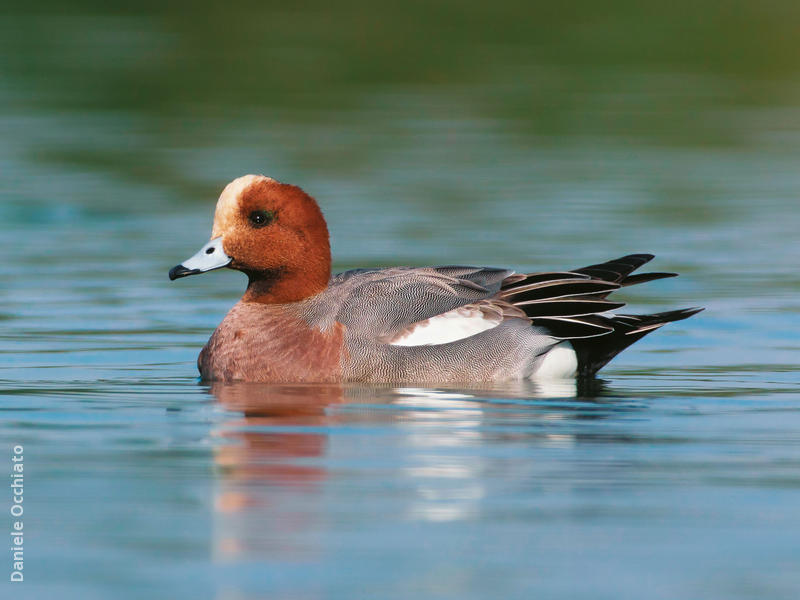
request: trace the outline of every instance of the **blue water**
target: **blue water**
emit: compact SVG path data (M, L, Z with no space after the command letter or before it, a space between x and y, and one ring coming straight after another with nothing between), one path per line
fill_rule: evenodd
M426 7L312 6L293 11L234 4L221 13L203 2L190 13L147 6L119 11L87 1L70 7L14 8L0 25L0 222L4 223L0 282L0 459L10 473L12 446L24 446L24 582L10 585L11 551L0 553L1 597L78 599L111 598L532 598L793 598L800 596L800 396L798 392L800 293L800 65L792 39L796 5L779 1L769 10L698 3L650 12L629 5L586 6L576 15L475 5L476 19ZM530 270L578 267L632 252L655 252L653 268L683 274L619 293L634 313L704 305L707 311L648 336L614 360L594 386L403 387L203 385L194 365L199 349L244 288L243 275L225 271L170 283L165 273L208 240L214 203L225 182L250 171L301 185L319 200L332 232L335 267L466 263Z

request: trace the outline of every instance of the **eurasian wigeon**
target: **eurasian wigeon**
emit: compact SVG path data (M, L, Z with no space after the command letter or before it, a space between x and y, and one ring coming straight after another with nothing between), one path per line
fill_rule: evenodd
M500 268L458 266L355 269L331 276L331 258L327 225L315 200L298 187L259 175L245 175L227 185L218 199L210 241L195 255L168 272L171 280L224 267L243 271L250 279L244 296L227 314L199 355L198 368L204 380L271 382L472 382L592 376L627 346L668 322L684 319L703 309L692 308L647 315L609 314L625 304L608 300L608 294L621 287L676 275L672 273L630 274L654 257L649 254L635 254L575 270L519 274Z

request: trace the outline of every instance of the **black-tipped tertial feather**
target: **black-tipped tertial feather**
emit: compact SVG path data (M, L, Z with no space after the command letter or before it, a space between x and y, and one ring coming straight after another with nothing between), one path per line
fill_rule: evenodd
M620 352L643 336L667 323L688 318L704 309L700 308L685 309L646 315L615 315L607 312L622 307L624 303L607 301L606 297L618 288L675 276L675 273L654 272L631 275L633 271L650 261L654 256L650 254L632 254L606 262L569 271L523 275L515 274L505 279L498 298L522 310L535 326L543 327L554 337L570 341L578 357L578 376L592 376Z
M575 270L574 272L587 275L614 282L621 282L629 274L654 258L653 254L632 254L603 263L592 265Z

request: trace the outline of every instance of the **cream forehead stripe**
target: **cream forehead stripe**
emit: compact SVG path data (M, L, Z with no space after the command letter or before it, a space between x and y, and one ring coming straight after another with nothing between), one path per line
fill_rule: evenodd
M221 236L230 224L230 221L234 218L240 195L252 184L257 181L268 181L273 182L275 180L263 175L258 175L248 174L231 181L223 190L217 202L212 230L211 239Z

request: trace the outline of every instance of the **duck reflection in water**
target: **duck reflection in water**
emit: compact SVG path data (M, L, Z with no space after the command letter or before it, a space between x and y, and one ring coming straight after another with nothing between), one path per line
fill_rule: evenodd
M337 420L326 412L328 407L342 402L343 392L340 385L302 385L280 386L245 383L214 383L210 391L228 412L239 417L225 421L216 431L215 463L219 473L215 502L216 515L215 556L221 559L234 559L241 556L279 553L282 558L295 557L302 560L308 549L297 534L313 528L320 511L313 508L315 493L298 493L298 487L316 493L319 483L326 477L326 470L315 461L325 455L329 437L316 429L326 427ZM304 459L312 459L310 464L303 464Z
M214 383L209 390L229 415L214 431L215 462L218 473L215 496L215 558L226 561L268 557L291 562L315 561L326 549L319 532L335 528L356 526L365 515L379 519L436 522L480 518L487 479L497 466L480 447L499 440L552 446L574 443L573 435L561 433L547 423L591 417L598 404L578 401L574 379L545 385L532 383L488 389L427 388L325 384L276 385L247 383ZM505 424L516 421L527 426L504 432Z

